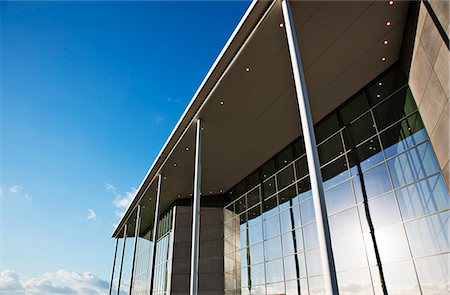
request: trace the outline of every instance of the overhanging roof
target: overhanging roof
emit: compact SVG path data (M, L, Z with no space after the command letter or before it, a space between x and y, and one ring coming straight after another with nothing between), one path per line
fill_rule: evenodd
M135 197L112 235L118 238L125 223L129 224L128 237L133 235L135 208L139 201L143 207L142 232L151 226L153 215L153 199L156 193L156 175L160 172L164 177L161 195L161 210L165 209L178 198L190 198L193 188L193 174L195 127L193 123L196 118L201 118L204 125L202 140L202 191L204 195L223 193L300 135L300 124L293 84L291 68L281 11L281 1L254 1L251 5L214 64L142 182ZM345 2L315 1L296 1L291 3L313 118L316 123L397 60L399 56L409 3L397 1L393 7L381 1L353 1ZM384 45L383 40L389 40L389 45ZM386 21L390 21L392 26L386 26ZM387 61L381 61L381 57L385 57Z

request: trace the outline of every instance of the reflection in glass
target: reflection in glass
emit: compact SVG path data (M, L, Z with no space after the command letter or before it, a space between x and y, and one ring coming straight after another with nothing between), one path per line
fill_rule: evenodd
M263 199L265 199L272 195L276 192L275 177L273 177L264 182L263 187Z
M322 265L321 261L320 250L317 248L313 250L309 250L305 252L306 256L306 264L307 266L308 276L312 276L321 275L322 273Z
M393 193L389 193L375 199L369 201L369 206L371 218L375 229L388 225L399 223L401 219Z
M251 191L247 194L247 206L250 208L261 201L260 199L259 188L260 187L257 187Z
M339 123L338 118L336 113L334 113L327 118L321 121L321 122L314 127L315 131L316 139L317 143L320 143L327 138L337 131L339 130Z
M355 198L354 200L353 192L350 181L348 181L335 187L325 192L325 196L327 212L328 214L332 214L343 210L351 206L355 205Z
M300 204L301 215L301 219L303 224L307 224L315 220L315 214L313 200L311 199L309 199L304 202Z
M260 222L259 224L257 224L248 228L248 233L249 243L250 245L255 244L261 242L263 238L262 233L262 226ZM247 245L241 243L241 247L245 247ZM245 234L241 234L241 236L245 236Z
M359 224L359 220L358 213L356 207L352 208L344 211L334 215L329 216L329 224L331 237L333 241L338 241L361 233L361 229Z
M283 281L283 266L281 258L276 260L273 260L265 263L266 271L266 279L268 283L277 282Z
M410 260L406 261L392 264L387 264L383 266L383 270L387 289L389 294L409 295L410 294L420 294L420 292L412 261Z
M343 272L339 272L337 275L339 290L339 294L342 295L346 294L349 295L355 295L357 294L362 295L371 294L373 293L372 288L370 273L368 267L363 269Z
M324 191L331 187L349 178L349 172L347 168L347 164L345 158L346 157L341 157L336 160L321 169Z
M423 294L448 294L449 288L449 268L450 254L444 254L442 255L418 259L415 262L417 272Z
M249 264L256 264L260 263L264 261L264 250L263 243L258 243L260 244L253 245L248 248L248 252L249 251L247 260Z
M407 221L407 220L428 214L441 211L449 208L449 194L442 177L440 175L436 175L398 190L396 193L403 220Z
M289 166L280 171L277 175L278 190L281 190L287 186L290 185L295 182L293 165L289 165Z
M271 260L276 258L281 257L282 253L281 240L280 236L279 236L266 241L265 242L265 248L264 246L265 252L265 260Z
M405 228L410 242L411 250L413 257L421 257L423 256L441 253L450 252L449 227L450 229L449 215L449 211L447 211L442 213L417 220L405 223Z
M266 289L267 295L285 295L284 283L280 282L281 283L276 283L268 284L266 287Z
M328 139L328 140L317 147L318 155L319 155L320 165L323 165L327 163L337 157L343 154L343 150L341 138L339 133Z
M342 119L344 125L348 125L348 124L370 108L368 100L366 94L363 92L352 99L348 101L350 102L344 104L341 108L339 112Z
M265 276L264 267L264 263L260 263L262 264L253 265L251 266L249 271L252 285L257 285L264 284L265 282Z
M277 215L275 216L270 218L263 221L264 233L264 239L268 239L272 237L280 234L280 229L279 216Z
M364 171L373 166L379 163L384 160L380 145L377 137L373 137L373 138L367 141L356 148L349 152L348 156L351 174L356 176L359 172L357 165L360 165L360 170Z
M303 227L303 232L305 247L305 249L310 249L315 248L319 246L318 241L317 226L315 222L310 224Z
M440 171L440 169L432 150L431 144L430 142L426 142L388 161L389 170L391 174L393 183L396 188L412 182L419 179L436 173Z
M376 240L377 242L381 260L383 264L402 260L410 258L408 246L405 234L402 225L396 225L388 227L375 231Z
M310 294L313 295L326 294L325 292L325 288L324 281L322 276L317 276L309 278L309 286Z
M305 267L304 254L300 253L297 255L285 256L284 260L285 280L292 280L298 278L307 276L306 275L306 271Z
M339 242L333 243L333 252L335 260L336 269L339 273L339 271L349 270L362 267L367 266L367 262L364 243L362 236L358 237Z
M367 113L349 126L348 128L344 129L344 133L345 143L348 150L353 148L360 143L375 134L376 130L370 113Z

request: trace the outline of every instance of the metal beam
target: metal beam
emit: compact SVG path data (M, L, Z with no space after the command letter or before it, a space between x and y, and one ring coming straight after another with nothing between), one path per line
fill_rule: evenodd
M161 189L162 185L162 178L161 174L158 174L158 182L156 198L155 203L154 219L153 228L153 244L151 260L151 269L150 290L150 294L153 294L154 282L154 276L156 257L155 258L156 253L157 239L157 231L159 222L160 206Z
M122 274L124 258L126 245L127 231L127 224L125 224L124 227L123 240L123 244L121 262L120 267L118 284L117 295L121 294L120 293L120 290Z
M119 240L117 237L116 240L114 254L112 269L111 280L110 282L109 295L113 294L112 293L113 283L115 267L117 255L118 244Z
M190 295L198 295L198 270L199 248L199 237L200 215L200 204L201 182L201 135L202 123L201 119L197 119L196 124L196 147L195 160L194 183L194 187L192 219L192 236L191 241L192 245L191 252L191 260L190 283Z
M133 249L133 253L131 269L131 274L129 292L128 294L132 294L131 291L132 291L134 275L135 266L137 249L138 245L138 240L140 231L141 217L140 218L141 212L141 207L139 203L137 207L137 212L135 224L135 241Z
M305 81L293 20L291 8L287 0L282 1L282 9L285 26L294 81L296 95L297 97L300 116L302 130L304 138L312 193L319 241L326 294L339 294L329 228L321 174L318 154L316 145L314 129L310 109Z

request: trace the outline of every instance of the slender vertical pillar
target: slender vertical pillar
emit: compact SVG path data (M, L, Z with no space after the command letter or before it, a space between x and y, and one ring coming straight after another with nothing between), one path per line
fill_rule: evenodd
M304 76L293 21L291 8L287 0L282 1L282 9L287 37L295 88L298 104L307 158L316 220L321 256L326 292L326 294L338 294L338 288L330 235L322 181L313 125L309 104Z
M112 294L113 282L114 277L115 263L116 265L117 252L119 239L117 237L116 240L114 254L112 269L111 279L110 283L109 294L110 295Z
M158 176L158 181L156 198L155 203L154 217L153 230L153 244L151 260L151 269L150 290L150 294L153 294L154 282L154 276L156 257L155 258L156 253L157 239L157 232L159 220L160 208L160 201L161 191L162 177L160 173Z
M125 252L126 245L127 231L127 224L125 224L124 227L123 240L123 244L121 261L119 273L118 287L117 291L117 295L121 294L120 293L121 282L122 276L123 265Z
M193 212L192 219L191 260L190 283L190 295L198 295L198 270L199 248L199 237L200 215L200 201L201 179L201 119L197 119L196 125L196 143L195 164L194 179Z
M138 245L138 241L140 230L141 217L140 219L141 211L141 207L139 203L137 207L137 212L135 224L135 241L133 249L133 255L131 267L131 274L129 292L128 294L132 295L131 291L132 291L134 275L135 266L137 249Z

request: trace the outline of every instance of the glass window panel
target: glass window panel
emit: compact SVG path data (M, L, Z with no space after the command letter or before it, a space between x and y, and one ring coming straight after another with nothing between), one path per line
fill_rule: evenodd
M426 142L388 161L389 170L390 170L394 187L402 186L429 175L431 175L440 171L440 169L433 152L432 147L430 142Z
M378 128L380 131L399 120L415 111L417 108L415 104L414 99L408 87L404 87L374 109L374 113Z
M282 254L281 237L279 236L276 237L265 241L265 260L271 260L276 258L281 257Z
M314 276L323 274L322 273L322 265L320 253L320 249L317 248L317 249L306 251L306 261L308 277Z
M348 181L339 185L325 192L325 196L327 212L328 214L332 214L343 210L355 205L355 199L353 193L352 187L350 181Z
M282 170L277 174L277 178L278 190L281 190L286 187L294 183L295 181L293 166L294 165L289 165L289 166Z
M305 154L305 146L304 142L303 137L300 137L296 139L293 144L294 153L294 157L297 158Z
M264 261L264 252L263 243L261 243L254 245L250 246L249 251L248 263L251 264L256 264L260 263Z
M235 202L235 209L238 214L246 210L247 206L246 207L246 202L245 195L244 195Z
M303 253L299 253L299 255L293 255L285 257L284 260L285 280L290 280L299 278L304 277L306 276L305 261L304 255Z
M329 224L331 237L333 241L338 241L361 233L361 231L358 214L356 207L352 207L354 208L349 209L337 214L329 216Z
M346 146L348 150L353 148L360 143L375 134L376 130L370 113L367 113L356 121L354 122L346 128L345 128L343 132Z
M361 114L366 111L370 108L368 100L366 95L363 91L363 93L361 93L355 97L350 99L349 102L342 106L339 111L342 120L344 125L347 125Z
M303 290L302 291L301 281L299 280L291 280L293 281L288 281L284 284L286 284L286 295L296 295L305 294Z
M357 175L359 176L352 178L352 179L354 190L356 201L358 203L360 203L364 201L362 192L361 181L360 182L361 175Z
M295 231L296 239L297 251L302 251L304 248L303 233L302 228L297 228Z
M399 262L401 263L388 264L383 266L383 272L386 284L386 287L389 294L420 294L420 292L415 273L413 263L409 260L410 261Z
M270 218L263 221L264 231L264 238L267 239L280 234L280 227L279 216L277 215L275 216Z
M372 103L375 104L379 102L384 99L407 83L405 76L401 69L399 67L395 67L387 73L383 75L378 79L369 87L367 92Z
M325 190L349 178L350 176L349 172L347 168L347 165L345 157L341 157L321 169L322 176L323 180L323 185Z
M364 232L369 232L369 228L367 220L366 211L365 213L365 208L364 204L360 204L359 206L358 204L358 211L359 213L362 230Z
M292 199L296 197L297 193L296 192L296 186L295 184L291 186L278 193L278 199L280 206L280 211L283 210L287 209L289 207L293 205Z
M337 131L339 130L340 126L336 112L335 114L331 115L325 119L320 121L315 127L315 132L317 143L320 143L327 138Z
M252 173L246 178L247 180L247 188L250 189L254 188L256 186L260 183L259 170L257 170Z
M354 295L373 294L371 279L370 273L368 268L356 270L338 273L337 276L339 292L340 295Z
M296 239L297 238L296 235L295 231L291 231L293 232L289 232L282 235L282 239L283 255L287 255L295 253Z
M309 283L309 294L314 295L321 295L326 294L324 280L322 276L317 276L308 279Z
M284 277L283 274L283 266L281 258L276 260L270 261L265 263L266 269L266 280L268 283L277 282L283 281Z
M263 188L263 198L265 199L270 196L274 194L276 192L275 177L273 177L265 182L264 181Z
M293 161L293 150L291 145L289 145L277 155L276 156L276 162L278 169L280 169L286 166Z
M295 228L294 219L294 214L298 214L298 209L289 209L280 213L280 218L281 232L287 232L292 230Z
M278 209L277 198L278 197L274 196L264 201L263 202L263 218L266 219L273 215L278 213Z
M364 241L362 236L358 236L358 237L343 241L339 242L333 243L333 253L335 261L336 267L336 271L341 271L354 269L363 267L368 266L367 261Z
M296 173L297 180L301 179L309 173L308 168L307 160L306 156L304 156L299 159L295 161L295 165Z
M241 267L247 267L248 265L248 248L242 248L239 253L240 257L240 261Z
M375 231L375 235L380 256L381 260L383 264L391 262L399 261L411 258L410 257L408 246L405 234L402 225L396 225L388 227Z
M263 238L262 237L262 226L260 222L259 224L257 224L248 228L249 245L254 244L261 242ZM241 236L246 234L245 233L245 232L241 232ZM240 246L244 246L246 245L242 245Z
M314 206L312 198L309 199L300 204L301 216L302 224L307 224L313 221L315 221L315 217Z
M285 295L285 290L284 283L280 282L282 283L276 283L268 284L266 287L266 289L267 295Z
M299 195L299 201L303 201L307 199L312 197L310 182L308 177L298 182L297 184Z
M440 175L436 175L396 191L398 201L403 220L407 220L428 214L441 211L449 208L449 195L445 184L442 177Z
M257 187L255 188L247 194L247 205L249 208L260 202L261 200L260 198L259 187Z
M317 227L316 223L313 223L303 227L303 233L304 239L305 249L311 249L319 246L318 241Z
M247 222L247 213L245 212L243 213L239 216L240 222L241 226L242 225Z
M251 226L257 223L261 222L262 218L261 217L261 210L260 205L258 205L252 208L247 212L248 216L248 222L249 226Z
M262 264L253 265L250 267L250 271L249 275L251 279L251 285L256 285L265 284L265 280L264 263L260 263Z
M246 189L245 179L244 179L235 186L231 191L234 197L237 198L244 194L246 192L247 188Z
M385 164L381 164L363 173L364 184L367 196L368 199L386 192L392 189L387 169Z
M437 254L446 252L450 252L449 233L450 224L448 211L442 213L417 220L405 223L405 227L410 244L411 250L413 257L419 257L427 255Z
M260 170L261 176L263 180L268 178L275 173L276 169L275 166L275 162L273 158L269 160L266 163L261 166Z
M374 137L371 139L349 152L348 157L351 173L352 175L356 175L360 173L360 171L364 171L384 160L379 142L377 137ZM357 166L359 163L359 167Z
M385 131L380 134L381 139L386 157L390 157L401 152L422 142L426 140L428 137L422 121L420 117L419 113L415 113L399 123L394 125Z
M371 218L375 229L385 226L401 222L401 218L398 210L394 194L393 193L389 193L385 195L369 201L369 206Z
M342 141L340 135L341 134L336 134L325 142L321 143L317 148L320 162L320 165L323 165L338 157L343 154L344 150L342 145Z
M449 268L450 254L446 254L437 256L424 258L415 260L415 264L419 280L423 294L448 294L449 274Z

